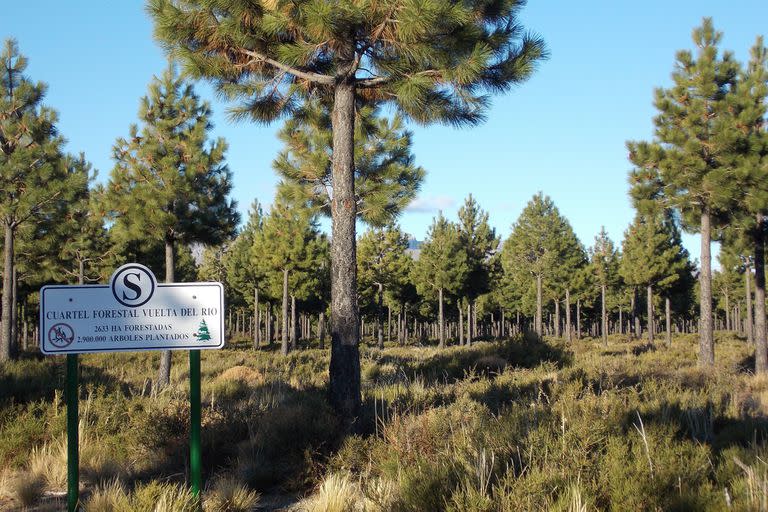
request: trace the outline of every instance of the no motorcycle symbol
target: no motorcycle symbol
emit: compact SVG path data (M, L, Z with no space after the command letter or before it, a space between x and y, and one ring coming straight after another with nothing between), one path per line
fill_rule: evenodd
M57 323L50 328L47 335L48 340L55 348L64 348L70 345L74 340L74 331L71 326L65 323Z

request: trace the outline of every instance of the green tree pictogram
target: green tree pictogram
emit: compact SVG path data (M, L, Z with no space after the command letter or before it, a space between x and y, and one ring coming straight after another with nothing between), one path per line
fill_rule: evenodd
M203 319L200 324L198 331L194 336L200 341L209 341L211 338L209 330L207 325L204 319Z

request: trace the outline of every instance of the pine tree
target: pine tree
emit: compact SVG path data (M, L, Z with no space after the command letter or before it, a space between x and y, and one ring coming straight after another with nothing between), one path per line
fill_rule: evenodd
M254 289L258 287L263 276L258 275L255 267L252 263L252 246L257 235L261 230L263 226L264 215L261 206L258 201L254 201L250 208L248 221L232 243L228 247L223 258L223 262L226 272L226 278L233 297L233 304L240 306L247 305L253 305L253 299Z
M204 319L203 319L195 336L198 341L209 341L211 338L209 330L207 324Z
M64 273L76 279L79 284L105 282L111 272L106 266L107 260L113 250L109 243L108 233L105 224L105 215L101 207L104 191L103 186L99 185L92 188L85 187L72 193L67 200L67 214L63 217L66 221L58 223L63 235L59 253ZM68 158L74 172L83 173L86 184L97 176L82 154L76 158Z
M608 343L607 297L610 291L614 289L618 283L619 254L615 247L613 242L609 237L604 227L601 227L601 231L595 238L595 242L593 246L590 250L590 263L589 267L593 277L592 281L600 290L601 304L600 308L601 314L601 333L604 344Z
M106 200L115 235L124 240L139 240L151 233L165 244L165 282L174 282L174 252L177 244L196 242L213 244L221 242L232 234L238 221L235 203L227 198L231 188L231 174L224 161L226 143L221 139L208 143L210 109L208 104L199 100L192 87L179 77L171 63L161 77L155 77L149 85L149 94L140 101L139 117L143 126L131 125L128 138L118 138L113 150L115 165L110 177ZM160 388L167 386L170 378L170 351L163 351L156 385Z
M622 256L619 268L619 272L626 284L632 287L645 287L647 295L646 299L647 315L647 334L649 343L653 343L655 330L653 320L654 289L664 295L668 305L676 285L686 281L686 276L693 276L693 270L687 251L682 245L680 234L674 219L670 214L658 211L645 214L638 213L633 222L626 231L622 245ZM670 333L667 332L667 343L671 341ZM670 308L666 308L668 314Z
M283 355L287 355L289 348L289 315L295 318L295 307L289 312L289 299L305 301L322 294L322 288L327 281L328 265L328 243L326 237L320 233L315 219L311 210L293 207L278 199L269 214L262 220L262 229L256 232L251 250L251 264L258 275L263 276L264 288L267 294L272 297L282 297L282 338L281 351Z
M571 300L575 301L576 309L575 311L576 315L575 323L577 340L581 338L582 331L581 326L581 321L583 317L582 311L592 308L596 302L599 295L602 298L600 291L601 287L596 284L592 266L588 260L585 265L579 268L574 272L569 281Z
M225 285L226 290L229 291L229 286L227 283L227 275L224 261L226 250L225 245L213 245L204 247L202 252L200 264L197 269L198 280L202 282L219 282ZM232 300L228 295L227 300L228 305L232 303Z
M450 222L441 213L433 221L414 266L413 273L413 280L418 292L425 297L432 296L436 292L438 301L439 345L441 349L445 347L444 310L444 301L446 293L455 296L461 289L464 284L465 277L469 269L467 262L467 255L462 245L458 226Z
M0 223L4 231L3 252L2 319L2 330L0 334L0 362L10 359L15 354L12 337L15 309L14 293L15 239L19 229L27 227L34 231L37 224L57 217L56 213L66 209L66 198L72 191L81 190L87 185L87 179L65 163L61 149L64 141L56 131L57 113L42 104L47 88L45 84L32 82L24 74L28 60L20 53L15 39L7 39L4 44L0 56L3 66L0 82L0 194L4 198L0 205Z
M742 192L739 204L737 219L731 223L740 226L751 239L751 252L754 260L755 278L755 310L756 374L768 373L768 339L766 334L765 283L765 242L768 229L768 144L768 50L765 46L762 37L758 37L750 52L750 59L745 69L741 73L733 94L729 95L727 125L726 133L730 138L731 159L728 163L736 170L736 182L740 183Z
M397 225L391 225L384 228L374 228L365 232L358 242L358 277L359 299L362 304L361 309L373 310L376 320L377 345L380 349L384 349L383 323L383 310L385 293L396 294L407 282L410 277L410 257L407 253L408 245L408 238Z
M228 247L222 258L229 290L232 297L232 304L239 306L248 306L253 308L255 326L254 331L254 348L259 349L261 341L260 333L261 315L259 308L259 302L267 303L268 311L263 324L267 325L270 321L272 304L279 297L273 297L267 294L263 284L264 276L258 274L256 268L251 262L252 247L257 233L262 229L263 217L261 206L258 201L254 200L249 211L249 220L235 239ZM271 331L267 329L268 338L266 343L271 344Z
M503 245L501 258L505 279L509 280L508 286L519 289L522 304L527 313L533 313L535 331L539 336L543 336L543 301L546 285L552 290L556 290L570 267L578 264L579 258L583 259L583 250L568 222L560 213L551 199L540 192L530 200L512 227L512 232Z
M459 209L458 216L459 240L466 254L467 268L467 273L462 286L462 293L472 306L480 295L488 293L491 288L490 277L493 269L491 264L498 260L491 259L498 249L500 239L496 235L495 229L490 226L488 213L481 209L474 197L470 194L465 200L464 205ZM467 342L471 343L472 328L468 328ZM472 324L468 321L468 327Z
M714 348L711 291L711 244L713 224L733 208L733 200L739 196L739 184L723 161L728 152L727 136L728 128L724 113L727 108L727 97L736 79L738 66L730 52L725 52L720 56L718 46L723 35L715 30L711 19L705 17L702 26L693 30L693 41L699 51L696 56L689 50L679 51L672 78L674 85L668 89L656 89L655 105L660 114L654 119L655 137L652 142L628 142L629 158L636 167L629 178L634 185L642 187L646 184L660 187L662 199L667 206L676 208L681 212L685 229L701 233L700 312L700 347L699 362L703 365L714 365Z
M331 171L333 187L332 212L332 350L329 387L331 403L350 427L360 411L359 317L356 299L356 209L354 140L356 104L362 101L372 104L390 103L411 119L421 123L440 121L456 125L472 125L482 120L490 92L504 91L528 78L546 52L542 40L525 32L517 18L523 2L508 0L489 2L406 2L399 0L376 2L305 0L294 1L198 0L150 0L149 11L156 24L156 36L197 76L213 80L221 91L234 100L241 100L233 115L267 123L292 112L309 96L321 97L330 104L333 137Z
M734 306L738 303L743 291L743 281L741 275L744 269L740 257L732 251L727 246L723 245L718 256L718 260L720 264L720 270L713 273L713 290L715 294L715 303L718 308L724 312L726 330L735 329L735 319L732 314Z
M357 106L355 113L354 155L355 191L358 198L357 213L360 218L371 226L382 227L394 221L401 211L415 198L424 176L424 169L413 164L411 133L403 128L402 118L396 115L391 121L381 116L377 109L367 105ZM317 100L310 100L288 120L278 135L285 147L274 162L273 166L281 178L281 193L293 203L307 206L331 218L331 191L333 187L331 172L332 144L331 117L327 106Z
M94 176L90 165L82 154L77 157L63 154L60 164L64 166L71 185L61 189L61 194L43 211L38 212L34 223L28 223L18 228L14 243L14 249L17 257L14 269L17 273L17 281L24 286L36 289L45 284L85 282L87 276L90 281L100 281L104 273L103 261L109 250L102 216L96 209L94 198L98 196L98 188L92 192L87 186Z
M580 270L586 266L588 261L586 251L576 235L567 219L561 216L557 225L557 232L554 237L559 256L554 263L554 267L546 286L548 293L555 302L555 336L560 336L560 304L565 298L566 320L566 339L571 342L571 302L570 298L571 290L578 286L579 282L577 277Z
M748 343L751 344L755 342L753 307L759 309L757 305L753 304L752 295L754 288L754 280L752 271L755 267L754 262L755 251L754 238L755 218L748 210L740 210L734 221L721 231L721 245L718 257L722 269L728 269L732 279L734 274L742 275L742 282L738 287L742 292L745 306L744 327Z

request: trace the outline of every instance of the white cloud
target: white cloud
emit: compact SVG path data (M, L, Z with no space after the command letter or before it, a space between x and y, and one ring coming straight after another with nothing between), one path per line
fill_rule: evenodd
M456 203L453 198L446 196L433 196L429 197L421 197L417 198L408 205L406 209L407 212L422 213L435 213L439 211L446 210L453 208Z

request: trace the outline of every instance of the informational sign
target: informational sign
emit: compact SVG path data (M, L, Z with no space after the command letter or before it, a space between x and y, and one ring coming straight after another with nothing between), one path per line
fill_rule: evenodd
M41 289L40 330L40 347L44 354L66 354L121 351L218 349L224 346L224 297L222 284L216 282L159 284L151 271L143 265L132 263L118 268L111 277L109 285L46 286Z

